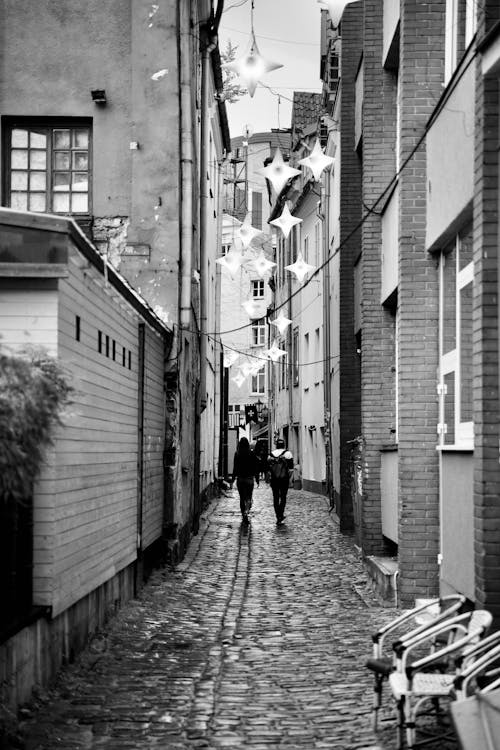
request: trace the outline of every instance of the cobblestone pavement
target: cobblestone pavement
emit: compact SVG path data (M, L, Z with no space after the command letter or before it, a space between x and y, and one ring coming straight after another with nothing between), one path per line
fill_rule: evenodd
M393 616L395 611L382 608L371 592L351 539L339 534L324 498L307 492L290 491L284 526L276 528L270 490L266 485L255 491L250 526L241 525L236 491L215 500L202 517L200 532L193 540L184 561L175 568L156 571L137 599L127 604L75 663L63 671L55 689L39 698L36 705L25 711L21 728L26 750L47 750L81 748L117 750L160 748L171 750L211 749L288 750L369 750L394 748L395 728L393 724L376 738L370 728L371 680L363 664L370 651L370 632Z

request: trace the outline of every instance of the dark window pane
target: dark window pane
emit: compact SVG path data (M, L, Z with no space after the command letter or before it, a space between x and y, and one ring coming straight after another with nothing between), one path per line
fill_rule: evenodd
M71 146L70 133L69 129L60 130L56 129L53 133L53 142L54 148L59 149L69 149Z
M54 172L54 191L61 192L69 192L70 186L70 172Z
M444 444L451 445L455 443L455 373L451 372L444 376L444 383L446 387L446 392L444 398L444 421L447 427L447 431L444 437Z
M445 256L443 299L443 353L445 354L456 349L456 256L455 247L453 244L453 249Z
M70 169L70 152L59 151L61 152L55 152L54 157L54 168L60 170L66 170Z
M472 421L473 417L472 406L472 300L473 286L472 281L460 290L460 372L461 376L460 383L460 422L466 422Z

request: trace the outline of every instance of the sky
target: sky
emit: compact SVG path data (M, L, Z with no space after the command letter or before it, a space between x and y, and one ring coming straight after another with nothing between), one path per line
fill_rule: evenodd
M282 63L284 67L266 74L261 81L273 89L274 94L259 85L252 99L247 93L238 103L227 103L227 108L231 138L243 135L246 124L250 125L254 133L268 131L272 128L285 128L291 125L291 109L294 90L319 92L322 88L319 76L320 64L320 6L316 0L254 0L254 30L259 51L263 57L274 62ZM238 47L236 57L242 56L247 49L251 28L251 10L252 0L226 0L219 30L219 42L221 51L225 50L227 40Z

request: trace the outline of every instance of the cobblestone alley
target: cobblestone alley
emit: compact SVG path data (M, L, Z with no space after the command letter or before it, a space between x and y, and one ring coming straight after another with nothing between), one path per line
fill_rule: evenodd
M383 609L369 591L365 575L351 541L340 534L329 514L326 498L304 492L290 491L285 526L276 528L269 487L262 485L255 493L250 527L241 526L236 490L214 501L203 517L199 535L193 540L184 561L174 570L157 570L139 598L125 606L75 664L65 669L54 692L40 696L35 706L25 711L21 727L26 750L85 748L129 749L248 748L254 750L331 748L337 750L394 748L395 726L384 732L384 744L370 729L371 680L363 664L370 651L370 633L380 623L392 617L395 610Z

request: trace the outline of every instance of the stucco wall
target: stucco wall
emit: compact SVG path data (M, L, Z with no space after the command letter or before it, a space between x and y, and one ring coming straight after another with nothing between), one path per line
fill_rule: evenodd
M437 117L427 136L427 210L426 243L427 248L431 248L446 230L450 229L472 199L474 184L474 119L475 115L474 98L474 69L472 65L464 74Z
M97 220L108 217L120 217L127 230L120 239L122 251L126 243L145 243L151 247L150 260L113 254L113 262L153 306L160 305L173 321L176 317L177 305L178 220L179 200L178 177L179 122L176 23L176 3L172 0L157 0L158 10L150 17L153 6L138 0L108 0L105 4L94 0L83 3L78 0L39 0L36 5L8 0L2 4L0 54L2 73L0 84L0 112L2 116L69 117L92 118L92 214ZM105 106L94 105L90 91L95 89L105 89L107 101ZM169 71L157 81L151 77L160 70ZM137 150L130 149L131 141L140 144Z

